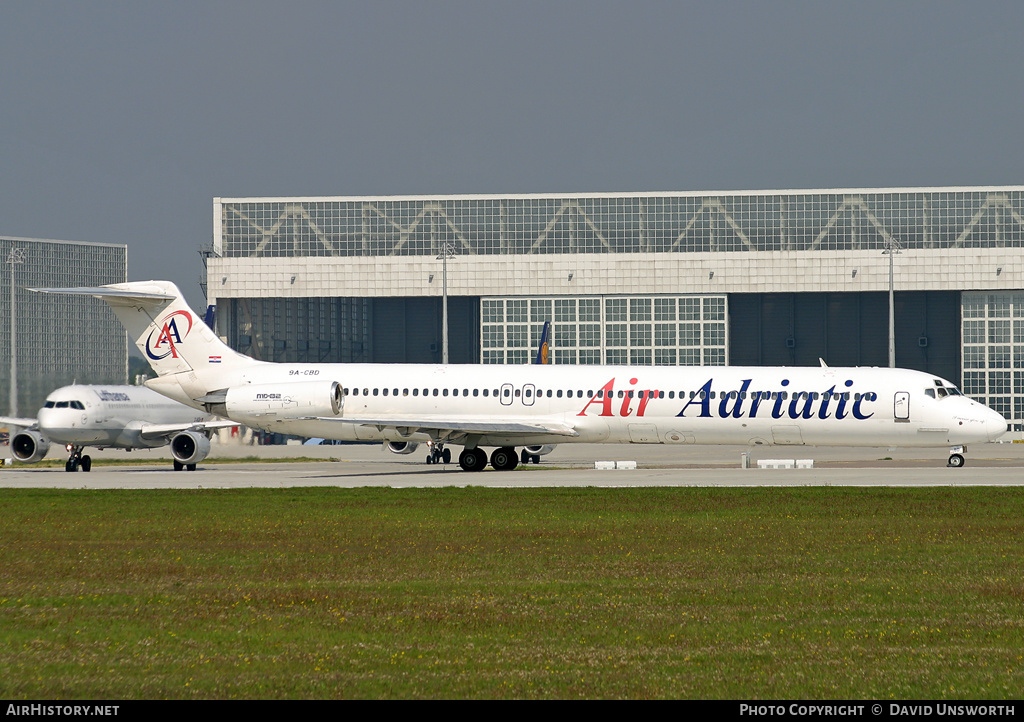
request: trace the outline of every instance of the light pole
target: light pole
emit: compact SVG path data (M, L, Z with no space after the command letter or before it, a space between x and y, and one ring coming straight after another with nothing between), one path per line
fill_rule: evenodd
M11 314L10 329L10 381L9 412L11 416L17 416L18 412L17 398L18 394L17 381L17 356L16 323L17 316L15 306L16 300L15 265L25 263L26 248L17 248L12 245L7 260L10 267L10 308Z
M889 368L895 368L895 335L894 312L894 256L900 253L900 245L897 239L890 235L886 242L886 250L882 253L889 256L889 293L888 300L889 304L888 337L888 346Z
M442 261L442 364L448 364L449 360L448 327L448 305L447 282L447 259L455 257L455 247L454 243L445 241L442 245L442 252L435 258Z

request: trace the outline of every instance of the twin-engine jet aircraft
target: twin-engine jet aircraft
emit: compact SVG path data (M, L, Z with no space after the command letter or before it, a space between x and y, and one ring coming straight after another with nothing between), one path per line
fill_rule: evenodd
M52 441L66 446L69 455L65 471L91 471L92 458L83 452L86 447L135 449L160 447L170 443L175 470L193 469L210 451L209 430L238 425L237 422L218 419L171 400L145 387L124 386L72 385L57 389L50 394L35 418L0 417L0 423L21 429L10 433L10 446L14 457L25 463L38 462L47 455Z
M146 384L170 398L253 427L302 436L349 440L384 440L397 452L419 442L431 442L435 449L450 444L463 446L458 463L467 471L514 469L521 461L515 449L565 443L629 443L950 447L949 465L963 465L963 445L994 440L1006 431L1006 421L996 412L968 398L946 380L918 371L885 368L791 367L653 367L546 365L426 365L269 363L255 360L227 348L187 305L176 287L169 282L150 281L89 288L37 290L93 296L107 301L159 376Z

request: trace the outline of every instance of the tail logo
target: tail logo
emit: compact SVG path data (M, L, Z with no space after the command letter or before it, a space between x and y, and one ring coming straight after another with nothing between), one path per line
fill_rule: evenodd
M146 342L146 354L152 360L161 360L168 357L179 358L176 345L181 343L189 334L193 325L192 315L187 311L177 310L167 315L156 324L158 329L152 330ZM188 322L183 332L179 329L179 320L183 325ZM155 344L153 340L154 334L156 337Z

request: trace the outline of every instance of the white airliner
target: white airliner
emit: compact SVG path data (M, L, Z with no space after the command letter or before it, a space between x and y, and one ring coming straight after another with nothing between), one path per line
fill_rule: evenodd
M459 464L464 470L480 471L489 463L500 470L514 469L521 460L515 449L565 443L629 443L950 447L949 465L962 466L964 445L994 440L1006 431L1006 421L996 412L962 395L952 383L920 371L884 368L794 367L654 367L550 365L423 365L271 363L254 360L225 346L186 304L177 288L169 282L153 281L74 289L36 289L42 292L93 296L107 301L159 376L146 384L172 399L253 427L302 436L349 440L386 440L399 453L420 442L462 445Z
M91 471L92 458L82 453L85 447L138 449L159 447L170 443L174 469L194 470L197 463L206 457L210 450L209 431L239 424L206 414L171 400L145 387L130 386L70 385L58 389L50 393L36 418L0 417L0 423L23 429L10 434L10 445L14 457L25 463L33 463L45 458L52 442L65 445L69 453L65 471Z

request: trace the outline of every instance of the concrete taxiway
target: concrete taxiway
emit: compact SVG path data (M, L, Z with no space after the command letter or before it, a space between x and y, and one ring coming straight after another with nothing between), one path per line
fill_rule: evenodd
M226 445L215 446L210 458L194 472L173 472L165 449L129 453L113 451L95 452L94 459L132 459L137 465L123 466L94 465L92 472L66 473L62 467L42 468L26 464L0 468L0 488L173 489L323 487L355 488L372 486L397 488L482 486L498 488L588 486L600 487L797 486L1024 486L1024 444L996 443L969 448L966 467L947 469L945 449L855 449L839 447L781 447L755 448L722 446L563 445L544 458L540 466L522 466L515 472L464 472L456 465L427 465L419 452L404 456L390 454L377 445L300 446L255 447ZM757 469L757 461L769 459L813 460L813 468ZM636 469L595 470L597 461L636 461ZM741 468L741 454L749 452L750 468ZM283 461L304 456L307 461Z

